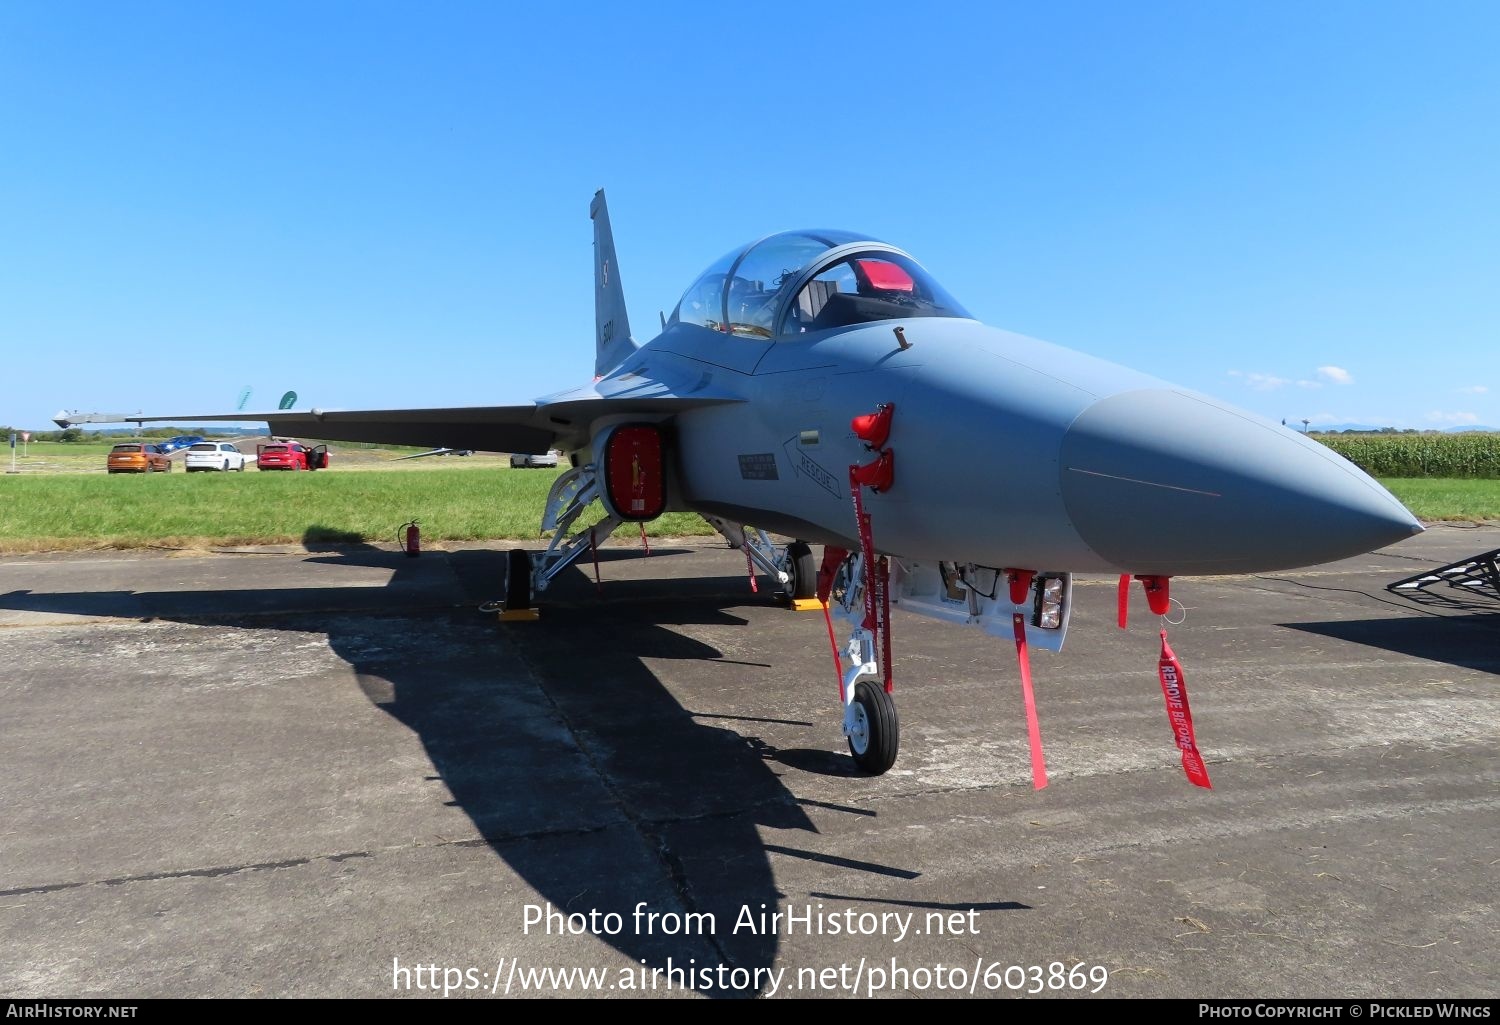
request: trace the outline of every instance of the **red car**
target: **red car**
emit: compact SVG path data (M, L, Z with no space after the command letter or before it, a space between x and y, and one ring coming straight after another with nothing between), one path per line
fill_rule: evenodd
M314 470L327 468L329 460L328 447L323 445L308 447L293 441L257 445L257 466L259 470Z

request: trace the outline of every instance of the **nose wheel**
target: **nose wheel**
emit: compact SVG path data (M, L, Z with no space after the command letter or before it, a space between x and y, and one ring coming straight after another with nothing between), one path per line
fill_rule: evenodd
M856 686L854 698L848 709L847 742L854 761L864 771L873 775L883 774L895 764L899 746L899 721L893 699L878 685L868 681L860 681Z

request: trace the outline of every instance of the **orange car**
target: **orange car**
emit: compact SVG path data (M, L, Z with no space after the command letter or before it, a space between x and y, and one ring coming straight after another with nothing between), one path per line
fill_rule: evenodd
M172 461L156 445L140 443L115 444L108 456L107 465L108 473L131 473L172 472Z

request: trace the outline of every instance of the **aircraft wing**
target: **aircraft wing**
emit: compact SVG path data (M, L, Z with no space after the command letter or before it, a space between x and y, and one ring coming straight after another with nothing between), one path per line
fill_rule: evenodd
M688 396L667 394L603 395L589 388L559 395L556 400L523 405L369 410L293 410L177 415L59 413L55 419L61 427L88 424L165 422L188 424L214 422L267 423L274 435L316 440L347 441L502 452L545 453L551 449L577 447L588 440L593 422L605 416L656 416L740 400L734 396L699 394Z

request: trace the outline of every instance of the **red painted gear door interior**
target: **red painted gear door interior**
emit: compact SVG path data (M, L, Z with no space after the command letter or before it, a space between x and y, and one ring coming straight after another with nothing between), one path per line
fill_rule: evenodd
M661 431L655 425L630 425L617 428L612 432L606 446L606 489L611 506L625 521L643 521L655 519L663 512L666 502Z

